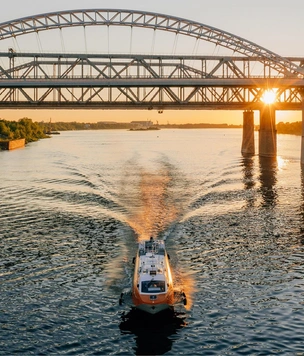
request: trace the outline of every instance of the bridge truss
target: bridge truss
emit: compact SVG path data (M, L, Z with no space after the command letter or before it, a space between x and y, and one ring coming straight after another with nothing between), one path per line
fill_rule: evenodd
M39 108L63 108L80 109L84 108L99 109L190 109L258 109L263 105L262 98L265 90L273 89L276 93L276 108L280 110L300 110L301 106L304 81L299 75L285 75L271 66L268 59L261 62L261 58L238 56L231 57L205 56L116 55L86 54L65 54L17 53L12 50L6 53L0 53L1 63L7 63L0 66L0 107ZM298 58L289 58L296 66L302 66L304 59Z
M190 37L219 45L232 51L233 55L224 57L208 56L124 55L42 53L18 53L11 49L7 52L0 53L0 107L11 108L53 108L156 109L259 109L262 104L262 98L265 90L272 89L276 92L276 108L282 110L301 110L304 82L304 60L299 58L284 58L254 43L232 34L204 24L176 17L141 11L102 9L66 11L37 15L11 21L0 24L0 41L42 31L78 26L121 26L136 27L169 32Z

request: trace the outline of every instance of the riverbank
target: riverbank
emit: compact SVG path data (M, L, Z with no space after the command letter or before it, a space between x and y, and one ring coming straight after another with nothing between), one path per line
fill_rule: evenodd
M44 138L48 138L49 136L45 134L42 127L37 123L28 118L24 118L17 121L11 121L0 119L0 149L9 150L24 147L28 143L37 141Z

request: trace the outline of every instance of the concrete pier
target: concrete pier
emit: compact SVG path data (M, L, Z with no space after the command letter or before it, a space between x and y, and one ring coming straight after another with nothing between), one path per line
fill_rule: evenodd
M246 156L255 154L254 130L254 112L250 110L248 111L244 111L243 114L243 133L242 144L241 153Z
M265 105L263 109L260 110L260 119L259 142L259 155L263 157L275 157L277 153L277 133L275 125L275 109L270 105Z

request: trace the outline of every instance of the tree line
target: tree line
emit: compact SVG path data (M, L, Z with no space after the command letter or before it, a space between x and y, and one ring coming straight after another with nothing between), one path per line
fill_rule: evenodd
M34 122L29 118L23 118L17 121L11 121L0 119L0 140L8 140L24 138L27 143L39 140L40 139L48 137L47 132L50 131L50 124L45 122ZM87 130L114 129L128 129L132 126L128 123L93 123L63 122L58 122L56 123L52 123L51 129L55 131ZM286 122L288 123L281 122L276 125L277 133L280 134L302 135L302 121L299 122ZM219 125L213 124L189 124L171 125L158 125L163 128L195 128L218 127L225 128L241 127L241 125L231 125L223 124Z
M276 127L278 135L279 134L287 134L298 135L302 135L302 121L298 121L300 122L289 122L283 123L285 122L279 122Z
M74 121L72 122L51 122L53 123L41 122L39 123L43 128L45 132L54 131L64 131L85 130L91 130L114 129L128 129L132 126L131 125L130 123L104 123L100 122L96 123L83 123Z
M37 140L48 137L45 133L44 128L39 123L35 122L28 118L23 118L18 121L9 121L0 119L0 139L5 140L22 139L24 138L26 143L37 141Z
M129 123L90 123L68 122L57 122L52 124L52 130L57 131L85 130L93 130L116 129L129 129L133 126ZM194 124L160 124L158 128L179 128L183 129L190 128L242 128L242 125L215 124L202 123ZM288 123L280 122L276 125L277 133L282 134L302 135L302 121L299 122L294 122ZM45 132L49 131L49 123L40 123L44 128Z
M42 122L40 123L44 128L45 132L52 131L62 131L85 130L95 130L118 129L129 129L134 126L130 123L119 123L115 122L111 123L105 123L101 122L93 123L66 122L55 122L50 124L48 123ZM215 124L203 123L193 124L189 123L185 124L171 124L159 124L158 127L161 128L180 128L184 129L191 128L241 128L242 125Z

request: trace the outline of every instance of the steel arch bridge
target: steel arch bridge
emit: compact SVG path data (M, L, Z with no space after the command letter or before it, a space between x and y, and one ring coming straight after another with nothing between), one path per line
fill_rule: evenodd
M142 11L106 9L88 9L57 12L37 15L6 22L0 24L0 41L28 34L69 27L106 26L129 26L169 32L213 43L231 50L232 56L218 56L144 55L41 53L18 53L11 48L8 52L1 52L0 57L7 65L0 65L0 108L61 108L148 109L260 109L262 104L261 99L266 89L276 89L276 109L285 110L298 110L302 108L302 95L304 84L304 58L284 58L254 43L232 34L204 24L172 16Z

